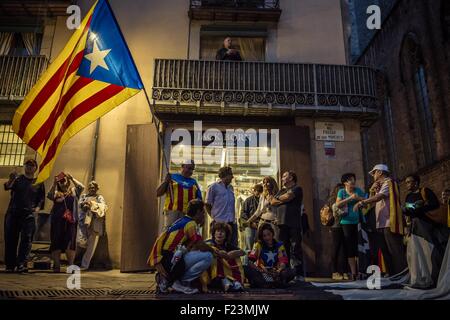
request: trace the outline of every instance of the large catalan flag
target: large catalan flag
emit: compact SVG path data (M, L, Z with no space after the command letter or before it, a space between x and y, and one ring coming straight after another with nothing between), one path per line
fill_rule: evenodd
M143 89L143 85L137 69L109 4L106 0L98 0L90 10L78 29L74 33L62 51L28 94L16 112L13 121L13 129L24 142L39 153L41 157L37 182L42 182L49 177L56 158L64 144L78 132Z

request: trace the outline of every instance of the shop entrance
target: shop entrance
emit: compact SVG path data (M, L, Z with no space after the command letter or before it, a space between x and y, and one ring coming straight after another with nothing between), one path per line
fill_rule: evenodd
M241 207L245 199L250 196L254 185L262 182L264 176L270 176L279 181L279 138L278 129L241 129L236 128L224 130L216 129L180 131L170 130L170 172L176 172L180 171L180 165L184 159L193 159L197 165L193 176L198 182L202 191L203 200L205 199L208 186L217 181L219 168L225 166L232 166L234 177L232 184L235 195L235 206L236 218L239 218ZM202 231L204 237L209 239L210 235L208 228L210 220L209 218Z

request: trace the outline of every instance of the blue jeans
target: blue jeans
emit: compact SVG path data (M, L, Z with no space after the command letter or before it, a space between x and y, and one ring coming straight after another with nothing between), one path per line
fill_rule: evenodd
M248 227L246 228L245 229L245 250L247 253L252 250L255 242L256 234L256 229L255 229ZM248 265L248 254L246 254L244 257L244 265Z
M205 271L209 268L213 260L213 256L211 252L194 251L190 251L184 255L185 267L185 272L181 279L182 281L189 282L194 280L198 278Z

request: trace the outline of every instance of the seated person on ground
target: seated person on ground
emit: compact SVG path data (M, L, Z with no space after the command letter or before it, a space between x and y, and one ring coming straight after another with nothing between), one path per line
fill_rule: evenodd
M216 253L216 255L209 269L202 274L202 283L214 288L222 288L225 292L232 291L243 291L244 273L240 257L245 255L244 251L234 246L230 242L232 229L227 223L216 223L213 227L211 233L213 237L205 242L210 245Z
M203 272L209 268L212 262L214 250L202 240L202 238L197 231L197 227L203 225L205 213L203 200L194 199L189 202L186 215L176 221L171 225L157 239L152 249L148 262L150 266L156 268L157 272L156 279L159 292L163 293L168 292L169 287L176 291L188 294L198 293L198 289L192 287L191 282L198 279Z
M263 224L258 230L257 240L249 256L249 265L244 267L245 274L252 288L264 288L285 287L289 281L293 280L295 276L295 271L289 267L287 254L283 244L275 239L274 238L274 230L270 224Z

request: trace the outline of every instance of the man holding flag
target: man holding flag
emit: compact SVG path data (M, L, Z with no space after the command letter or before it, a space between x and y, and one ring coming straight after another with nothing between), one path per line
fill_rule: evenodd
M49 67L25 98L23 102L16 111L13 121L13 128L17 135L29 146L38 152L41 157L38 177L36 183L45 181L50 175L57 156L66 142L77 133L90 124L142 90L143 84L126 43L109 4L106 0L98 0L90 10L78 29L74 33L65 47Z

